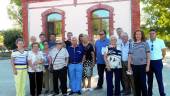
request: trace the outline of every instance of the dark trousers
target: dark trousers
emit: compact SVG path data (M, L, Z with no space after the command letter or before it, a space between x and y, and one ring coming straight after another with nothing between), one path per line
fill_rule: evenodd
M165 96L164 90L163 79L162 73L163 65L162 60L151 60L150 65L150 70L147 75L148 75L148 95L151 96L152 96L152 92L153 82L153 73L155 73L156 79L158 84L160 96Z
M136 96L148 96L147 93L146 78L146 65L132 65L132 68L134 80L135 90Z
M129 92L133 91L133 94L135 94L134 90L135 92L134 84L133 75L127 75L127 72L126 72L128 69L128 61L125 61L127 62L122 61L122 78L120 79L122 79L125 86L125 92Z
M104 78L104 76L105 64L97 64L98 75L99 77L97 87L102 87Z
M41 94L42 88L43 74L43 72L28 72L29 76L30 84L30 92L32 96L39 96L37 95Z
M115 75L115 92L114 96L119 96L120 94L120 85L121 73L121 69L112 69L109 71L108 72L106 68L106 74L107 88L107 96L113 96L113 71Z
M62 92L62 94L66 94L67 92L67 67L65 67L59 70L54 70L53 75L53 80L54 88L54 92L57 94L59 94L59 89L58 84L59 86L58 82L59 84L58 80L60 80L60 85L61 83L60 87Z

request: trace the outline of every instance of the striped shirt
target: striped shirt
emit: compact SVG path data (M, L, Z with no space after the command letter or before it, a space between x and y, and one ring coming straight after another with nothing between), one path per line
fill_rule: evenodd
M108 62L111 66L111 68L115 69L116 68L122 68L121 61L121 51L116 48L110 47L111 46L107 47L109 46L106 47L107 58Z
M12 57L13 59L12 63L16 65L16 68L19 69L26 69L27 67L27 60L28 52L29 51L25 50L22 52L21 52L17 50L13 50L11 55L11 59ZM18 66L23 66L21 67L17 67Z
M62 69L65 66L67 65L66 58L68 58L69 57L69 55L67 51L66 48L62 48L60 51L55 46L52 50L50 50L49 54L50 54L51 57L52 58L52 64L54 61L53 68L54 68L54 70L59 70L59 69ZM57 53L59 54L56 56ZM55 57L56 56L56 58ZM54 60L54 59L56 59ZM59 53L58 52L59 52Z

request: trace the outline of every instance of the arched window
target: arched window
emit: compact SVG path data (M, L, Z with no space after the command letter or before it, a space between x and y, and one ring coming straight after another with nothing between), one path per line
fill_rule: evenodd
M55 33L56 34L56 38L59 39L63 38L62 37L62 15L57 13L51 13L53 14L49 14L47 17L47 28L48 34Z
M107 37L109 37L110 33L109 32L109 11L101 9L97 10L96 10L92 12L92 23L93 25L92 26L93 36L94 34L93 38L96 39L98 38L98 35L100 31L105 30L106 32Z
M91 39L91 40L95 40L98 39L99 35L99 32L103 30L107 31L106 32L107 37L108 37L113 34L113 28L114 30L113 25L113 7L107 5L99 4L91 7L87 10L88 24L88 33Z
M54 8L50 9L49 9L42 13L42 25L43 29L42 31L46 33L48 37L50 37L48 36L52 33L55 33L56 35L56 39L63 39L64 41L65 31L65 16L64 18L65 14L64 11Z

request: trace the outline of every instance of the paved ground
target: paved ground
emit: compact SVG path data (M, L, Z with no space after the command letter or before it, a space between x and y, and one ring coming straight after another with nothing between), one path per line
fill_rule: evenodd
M0 74L1 72L0 77L0 96L15 96L15 91L14 80L12 71L11 66L9 62L9 60L1 60L0 58ZM165 90L167 96L170 96L170 52L167 53L167 58L165 62L164 63L163 76L164 80ZM106 82L104 82L104 88L100 90L90 92L86 92L81 96L106 96ZM96 66L94 70L94 75L92 79L92 87L95 87L96 85L98 76L96 74ZM158 87L156 82L154 78L154 85L153 89L154 95L152 96L159 96ZM27 83L26 92L27 96L29 96L29 85L27 81Z

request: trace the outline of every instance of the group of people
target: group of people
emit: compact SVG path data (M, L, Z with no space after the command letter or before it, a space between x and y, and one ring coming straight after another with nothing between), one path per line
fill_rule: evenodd
M118 39L114 34L108 39L104 30L99 33L99 39L92 43L88 37L88 35L80 34L78 38L76 37L70 32L67 33L67 41L56 40L56 35L51 33L48 42L46 36L47 35L43 34L39 34L40 42L36 42L36 37L32 36L27 51L24 47L24 42L22 38L17 38L16 43L17 49L13 50L11 57L11 61L15 78L16 96L25 96L25 89L26 79L27 73L29 75L30 87L30 92L31 96L40 96L41 94L42 88L45 88L45 93L52 93L54 96L59 94L61 89L62 96L67 96L67 89L70 88L69 95L77 94L81 95L83 91L92 91L93 89L91 86L91 78L93 74L93 67L97 64L98 77L99 75L97 86L94 90L98 90L103 88L104 76L104 71L106 74L107 92L107 96L116 96L134 94L134 96L152 96L153 76L154 72L158 83L160 96L165 96L162 73L163 65L162 61L165 57L166 53L166 48L163 40L156 37L156 30L150 30L150 39L146 40L143 32L140 30L135 31L133 35L133 39L128 39L128 35L121 27L116 29L118 35ZM67 85L67 75L69 78L69 88ZM113 82L113 77L115 78L114 85ZM87 78L88 84L85 83Z

